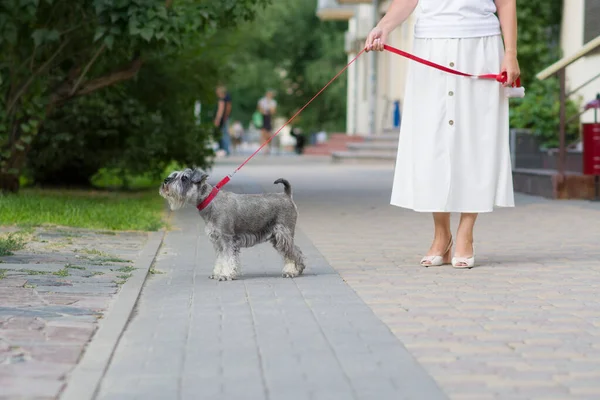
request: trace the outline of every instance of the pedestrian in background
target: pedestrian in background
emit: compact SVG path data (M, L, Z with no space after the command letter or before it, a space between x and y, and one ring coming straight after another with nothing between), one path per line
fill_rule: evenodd
M230 154L230 150L231 142L229 133L228 120L231 113L232 105L231 98L225 86L220 84L216 89L216 93L218 98L218 106L214 121L214 125L219 128L221 135L219 142L219 148L224 151L228 157Z
M470 268L475 264L474 236L473 231L478 213L491 212L494 207L514 207L514 198L509 143L509 115L508 100L502 87L493 81L468 79L449 74L418 63L410 63L408 73L398 151L391 200L391 204L421 212L433 212L434 228L434 241L420 265L435 266L450 263L456 268ZM415 55L441 65L473 74L507 72L506 86L511 86L520 75L517 57L517 31L516 0L393 0L386 14L368 36L365 45L367 50L383 50L390 33L405 20L418 5L420 12L414 28L414 51ZM452 258L453 243L450 224L450 212L461 212L456 240L456 249Z
M241 146L244 140L244 130L243 126L240 121L235 121L232 125L230 135L234 154L238 154L240 146Z
M276 112L277 107L277 103L274 98L275 94L273 90L268 90L265 95L265 96L258 100L257 108L262 116L261 134L261 138L263 143L268 140L272 133L272 119ZM266 146L266 154L270 153L271 146L270 144Z

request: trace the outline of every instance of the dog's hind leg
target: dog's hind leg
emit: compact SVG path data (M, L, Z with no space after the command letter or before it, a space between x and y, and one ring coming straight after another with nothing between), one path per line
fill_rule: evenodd
M273 237L271 241L276 250L283 256L285 262L282 275L289 278L296 277L302 274L305 267L304 258L300 249L294 243L294 238L292 233L284 227L276 226L273 233Z

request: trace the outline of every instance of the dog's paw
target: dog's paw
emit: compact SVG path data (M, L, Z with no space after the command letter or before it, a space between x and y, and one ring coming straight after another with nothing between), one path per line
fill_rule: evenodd
M285 278L292 278L297 277L302 274L304 267L300 268L293 263L286 263L283 269L282 276Z
M300 276L302 273L302 271L294 270L285 270L287 271L283 271L282 276L285 278L294 278Z
M209 279L211 279L219 281L228 281L233 280L236 278L234 277L222 275L211 275L210 274Z

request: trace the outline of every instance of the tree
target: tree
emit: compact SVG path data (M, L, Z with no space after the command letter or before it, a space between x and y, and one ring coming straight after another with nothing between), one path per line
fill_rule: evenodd
M561 57L561 52L559 42L562 14L563 0L530 0L526 2L518 2L518 56L522 77L522 82L527 91L525 98L512 100L511 115L511 127L531 129L539 138L544 147L555 147L558 143L559 107L559 86L557 77L550 78L542 82L535 78L536 74ZM567 127L567 140L573 140L577 138L579 127L579 120L572 120ZM572 101L567 101L567 117L577 114L578 105Z
M17 192L18 179L32 144L42 125L52 113L71 100L134 78L146 62L161 51L168 55L201 41L215 31L252 17L257 3L264 4L265 0L84 0L75 2L64 0L1 0L0 5L0 140L0 191Z
M323 22L316 17L317 0L296 1L292 0L278 0L270 5L251 22L245 23L228 35L220 35L219 46L235 49L235 55L227 65L230 74L227 82L234 101L233 118L249 122L252 113L256 110L257 101L265 92L267 88L277 89L278 114L289 118L328 82L347 63L347 57L344 51L344 33L347 28L347 22ZM324 92L295 120L295 124L301 126L306 130L343 130L345 126L346 102L346 80L342 76Z

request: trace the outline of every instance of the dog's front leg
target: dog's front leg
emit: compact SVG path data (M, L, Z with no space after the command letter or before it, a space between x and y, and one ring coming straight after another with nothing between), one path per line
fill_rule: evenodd
M224 264L223 249L218 243L213 243L213 246L215 251L215 255L216 257L212 275L209 276L210 279L220 280L220 276L222 275L223 265Z
M210 278L221 281L236 279L240 272L239 247L235 245L234 241L227 236L218 236L212 235L213 243L216 255L216 260L214 270Z
M211 279L222 280L224 266L226 262L225 249L224 243L221 236L217 232L212 225L207 225L206 230L207 235L213 246L215 254L215 262L212 274L208 277Z
M222 260L223 260L221 272L219 280L232 280L236 279L240 272L239 250L232 243L228 243L223 249Z

